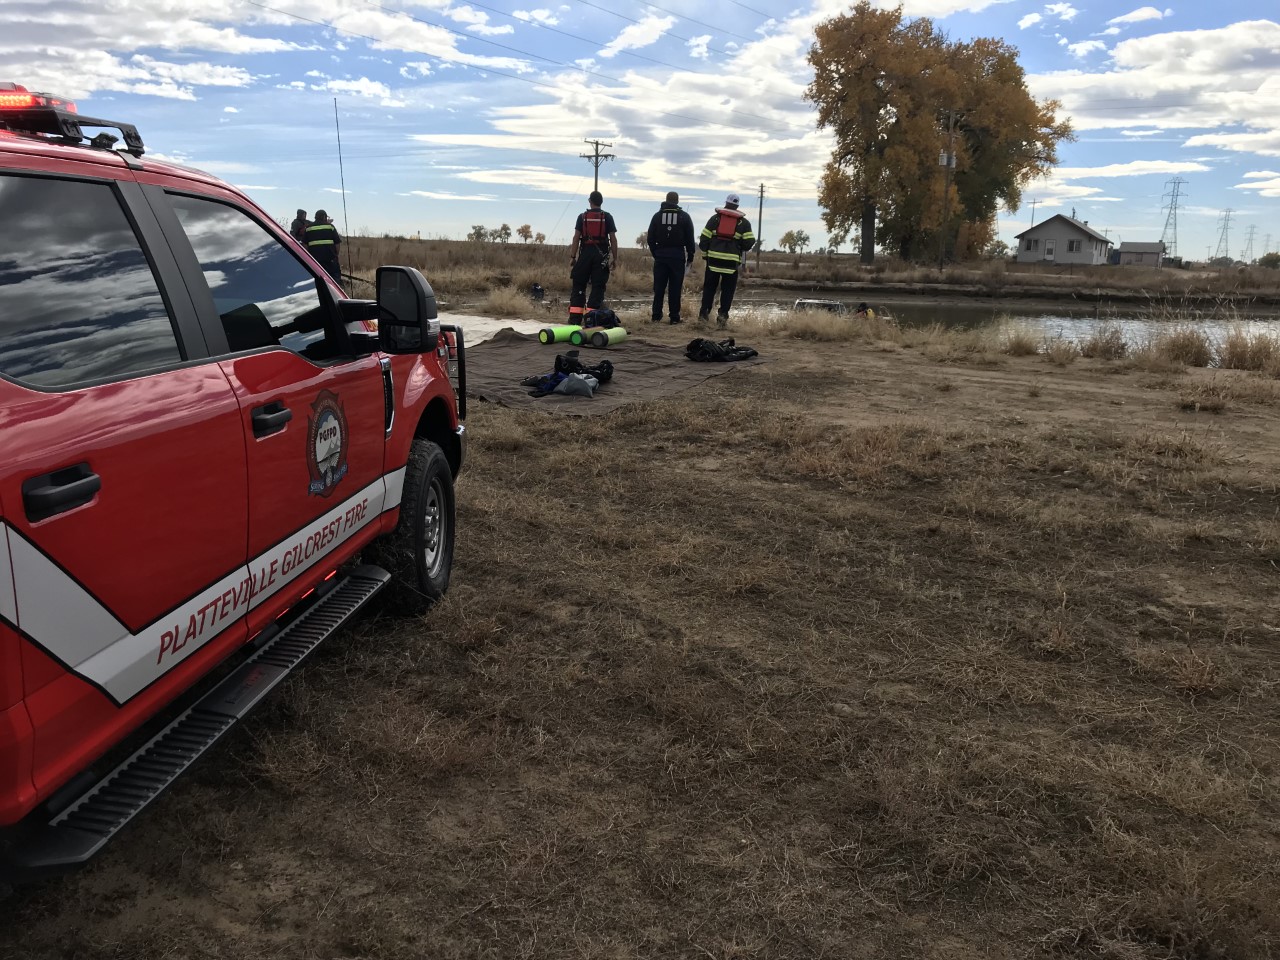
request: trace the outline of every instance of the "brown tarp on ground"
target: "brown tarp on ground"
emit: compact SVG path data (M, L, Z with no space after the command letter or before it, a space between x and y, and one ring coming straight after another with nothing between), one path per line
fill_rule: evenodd
M588 415L607 413L627 403L672 395L736 367L764 362L760 357L734 362L694 362L684 357L684 347L664 345L633 338L605 349L577 348L566 343L542 345L535 335L525 335L506 328L466 351L468 396L472 399L522 407L538 407L557 414ZM528 395L531 388L520 383L524 378L553 373L556 354L577 350L583 363L591 366L606 358L614 364L614 377L591 397L551 394L536 398Z

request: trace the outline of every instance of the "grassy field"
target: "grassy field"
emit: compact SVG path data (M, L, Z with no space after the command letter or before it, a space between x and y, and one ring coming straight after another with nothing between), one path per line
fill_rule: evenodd
M1260 372L1191 366L1173 346L1055 345L796 318L781 327L730 331L769 359L677 397L579 419L473 404L471 463L460 484L457 569L450 597L422 621L369 617L327 645L269 706L90 870L0 906L0 957L207 958L1027 958L1259 960L1280 954L1280 616L1277 612L1280 383Z
M1258 267L1210 271L1172 269L1019 265L1000 260L950 265L943 271L886 258L867 268L851 257L830 258L815 254L788 254L765 251L757 271L755 254L751 254L747 286L777 284L813 287L846 284L881 290L913 292L942 285L956 292L990 296L1111 296L1117 298L1150 298L1158 311L1175 315L1188 309L1212 310L1214 298L1228 298L1237 303L1280 298L1280 271ZM381 264L403 264L421 268L443 300L479 300L496 288L510 287L523 296L534 282L543 284L549 297L568 298L568 248L560 245L351 237L343 270L371 281L374 269ZM649 253L619 238L620 267L614 270L609 285L610 296L643 296L653 289ZM693 288L700 290L704 263L699 255L693 269ZM369 295L366 288L352 291L357 295Z

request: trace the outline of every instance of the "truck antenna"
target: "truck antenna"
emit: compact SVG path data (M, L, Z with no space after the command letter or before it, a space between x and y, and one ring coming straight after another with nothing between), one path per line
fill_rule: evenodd
M343 244L347 251L348 269L348 274L352 274L352 266L349 225L347 209L340 129L339 123L337 97L334 97L334 113L340 174L340 183L343 207L344 219L343 235L347 242Z

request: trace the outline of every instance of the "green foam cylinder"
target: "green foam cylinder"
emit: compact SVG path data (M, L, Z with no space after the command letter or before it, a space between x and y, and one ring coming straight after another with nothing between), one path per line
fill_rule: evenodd
M539 341L544 344L568 342L573 334L582 328L577 325L558 325L542 328L538 334Z
M585 344L590 336L591 332L603 328L576 328L569 336L569 342L575 346L581 346Z
M586 343L591 347L602 348L624 341L627 336L626 328L618 327L595 329L591 331Z

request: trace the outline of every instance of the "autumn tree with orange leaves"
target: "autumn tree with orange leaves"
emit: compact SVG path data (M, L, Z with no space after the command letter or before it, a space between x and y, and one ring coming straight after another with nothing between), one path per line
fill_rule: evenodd
M992 37L952 43L927 18L905 19L901 7L883 11L862 0L850 12L820 24L808 58L815 74L805 96L818 107L818 127L831 130L836 142L818 191L826 227L840 241L857 231L862 262L873 262L876 242L905 259L928 259L942 251L959 260L984 249L994 235L996 209L1003 203L1016 212L1025 185L1057 164L1057 143L1074 139L1069 121L1056 119L1059 102L1031 97L1014 47Z

